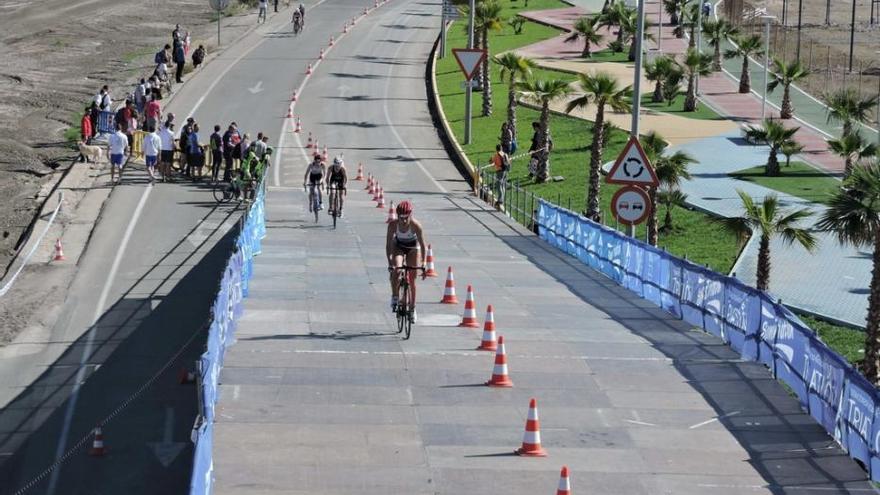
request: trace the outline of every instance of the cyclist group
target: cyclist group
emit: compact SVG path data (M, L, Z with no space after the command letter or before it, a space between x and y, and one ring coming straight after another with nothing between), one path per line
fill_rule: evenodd
M338 211L334 210L332 205L328 212L331 215L335 214L340 219L343 215L343 206L348 178L342 157L338 156L334 158L332 165L327 167L320 152L315 153L312 160L306 169L303 181L303 186L308 187L309 195L309 211L313 213L313 196L317 194L317 211L323 210L323 198L322 191L325 187L337 193Z
M294 34L301 32L304 26L305 10L304 4L300 3L298 7L294 9L292 16L292 20L293 30Z

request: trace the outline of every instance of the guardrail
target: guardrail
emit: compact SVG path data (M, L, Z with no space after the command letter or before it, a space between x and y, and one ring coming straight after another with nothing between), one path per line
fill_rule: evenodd
M195 444L195 449L190 489L190 495L209 495L212 491L213 462L212 451L215 408L218 398L219 376L226 350L234 341L235 328L243 310L243 300L248 294L248 284L253 270L253 258L261 253L261 241L265 236L265 180L259 186L255 199L240 221L239 234L235 242L235 248L226 265L216 298L211 311L211 319L205 352L199 360L197 378L200 413L193 428L192 439Z
M787 385L796 396L802 409L809 414L856 460L865 468L873 481L880 481L880 396L877 389L844 359L822 342L814 332L779 302L775 301L767 294L744 284L735 278L719 274L591 221L573 212L531 195L528 204L536 202L538 210L529 215L541 239L605 275L640 297L650 301L671 314L720 338L744 359L764 364L776 379ZM522 214L523 208L514 205L507 213Z

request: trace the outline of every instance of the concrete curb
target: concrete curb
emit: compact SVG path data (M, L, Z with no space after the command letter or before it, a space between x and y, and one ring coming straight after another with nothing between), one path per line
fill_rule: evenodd
M428 94L429 110L442 142L454 164L475 191L476 190L477 178L477 170L464 152L454 135L445 116L437 89L436 78L436 68L437 52L439 45L440 37L439 35L434 43L429 57L426 72L426 87Z

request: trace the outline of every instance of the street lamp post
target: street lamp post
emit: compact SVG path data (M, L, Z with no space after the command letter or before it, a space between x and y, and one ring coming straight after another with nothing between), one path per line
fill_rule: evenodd
M853 0L852 5L851 30L850 38L849 57L849 72L852 72L853 66L853 58L854 36L854 30L856 14L856 0Z
M638 0L637 23L637 30L635 40L635 63L632 105L631 136L638 140L639 137L640 111L641 89L640 91L643 54L644 26L645 15L644 10L646 0ZM631 237L635 237L635 226L631 223L627 229L627 235Z
M776 17L772 16L766 15L761 17L765 23L765 33L764 68L763 83L762 106L762 111L761 116L763 122L766 116L767 94L768 86L769 58L769 49L770 27L770 22Z

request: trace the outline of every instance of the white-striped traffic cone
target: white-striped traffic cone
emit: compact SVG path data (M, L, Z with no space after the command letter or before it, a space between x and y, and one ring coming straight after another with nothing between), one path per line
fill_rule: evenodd
M492 305L488 305L484 325L483 333L480 346L476 350L497 351L497 345L494 318L494 313Z
M385 207L384 194L383 188L380 187L379 190L378 199L377 203L376 208L380 209L384 209Z
M503 387L508 388L513 386L513 383L509 377L503 336L499 336L492 376L492 378L484 384L493 387Z
M473 289L471 285L468 285L466 298L462 320L457 326L471 328L479 328L479 324L477 319L475 301Z
M557 495L571 495L571 486L570 482L569 473L567 466L562 466L561 471L560 478L557 491Z
M364 170L362 162L359 162L358 167L357 175L355 179L353 180L358 181L362 181L364 180L364 176L363 174Z
M94 434L94 437L92 446L89 451L89 455L99 457L105 455L107 450L105 446L104 441L102 429L100 426L95 426L97 427L93 430Z
M530 402L529 410L522 445L520 448L515 451L518 455L523 456L542 457L548 455L541 445L540 428L537 408L536 399L532 398Z
M391 201L390 203L389 201L389 206L388 215L386 219L386 224L396 220L397 219L396 212L395 210L393 201Z
M450 265L448 268L444 291L442 299L440 302L442 304L457 304L458 300L456 296L455 289L454 281L453 270Z
M65 257L63 253L63 249L61 239L57 238L54 248L55 252L53 259L53 261L64 261Z
M437 277L438 275L435 269L434 262L433 252L431 243L427 246L426 263L426 267L425 276L430 277Z

